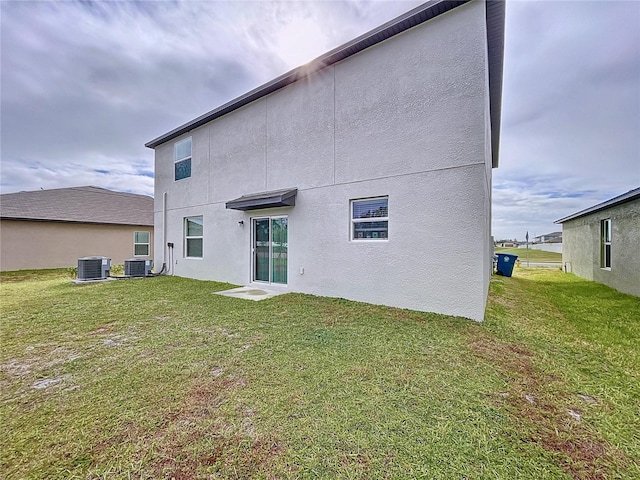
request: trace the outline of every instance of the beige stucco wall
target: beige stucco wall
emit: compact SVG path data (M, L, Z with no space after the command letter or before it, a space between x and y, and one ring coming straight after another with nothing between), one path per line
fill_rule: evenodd
M77 266L77 259L86 256L105 256L112 259L112 264L123 264L125 259L134 258L134 231L150 231L150 255L137 258L153 258L153 227L145 226L97 225L54 222L10 220L2 219L0 223L0 270L5 271L14 270L52 268Z

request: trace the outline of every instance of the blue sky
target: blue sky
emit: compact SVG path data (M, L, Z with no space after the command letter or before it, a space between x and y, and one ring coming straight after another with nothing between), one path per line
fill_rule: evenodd
M420 1L351 1L263 2L164 1L133 2L1 1L1 109L0 180L2 193L90 184L118 190L153 194L153 153L144 143L419 5ZM640 1L535 1L513 0L507 6L505 66L500 167L493 172L493 234L498 238L524 238L526 230L535 236L560 229L552 221L640 186Z

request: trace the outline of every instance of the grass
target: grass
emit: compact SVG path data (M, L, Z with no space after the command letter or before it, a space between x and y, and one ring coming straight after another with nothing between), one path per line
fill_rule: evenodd
M526 262L528 257L530 262L539 263L562 263L562 254L560 253L538 250L522 248L517 248L495 247L495 253L507 253L517 255L519 260L522 262Z
M517 270L513 278L493 278L485 323L477 324L463 319L298 294L251 302L211 294L231 285L170 277L71 286L67 272L24 272L1 276L2 348L0 355L1 445L3 478L141 478L341 478L597 479L640 477L639 403L640 399L640 299L556 270Z

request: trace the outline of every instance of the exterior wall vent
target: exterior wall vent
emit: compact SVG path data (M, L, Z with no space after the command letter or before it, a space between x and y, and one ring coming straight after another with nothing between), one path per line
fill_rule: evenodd
M77 276L79 280L88 280L105 279L109 276L111 259L106 257L95 256L93 257L85 257L78 259L78 271Z
M135 259L131 259L125 260L125 276L142 277L151 275L151 271L153 262L149 259Z

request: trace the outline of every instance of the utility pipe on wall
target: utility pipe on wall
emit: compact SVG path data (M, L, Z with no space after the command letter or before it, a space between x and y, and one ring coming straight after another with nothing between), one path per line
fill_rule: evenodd
M162 246L163 256L162 271L166 270L166 254L167 250L166 239L166 231L167 233L166 224L166 206L167 192L163 192L162 205Z

